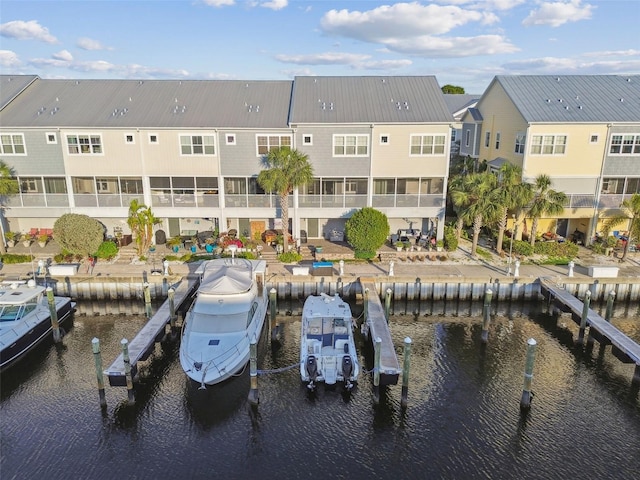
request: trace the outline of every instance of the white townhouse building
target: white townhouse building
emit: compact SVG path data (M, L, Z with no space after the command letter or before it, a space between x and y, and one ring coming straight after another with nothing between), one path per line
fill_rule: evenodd
M21 192L5 201L4 229L25 232L33 228L50 228L63 213L82 213L100 220L110 233L121 228L126 234L129 202L135 198L151 207L169 237L186 230L236 229L249 237L278 225L280 215L277 195L265 193L255 181L263 165L263 156L272 148L288 144L308 155L316 178L290 196L290 214L295 238L303 231L310 239L329 235L330 230L342 228L347 218L357 209L369 205L388 214L392 231L402 228L433 229L442 238L446 189L453 117L446 106L439 85L433 76L399 77L297 77L292 81L188 80L47 80L34 76L0 76L0 158L15 170Z

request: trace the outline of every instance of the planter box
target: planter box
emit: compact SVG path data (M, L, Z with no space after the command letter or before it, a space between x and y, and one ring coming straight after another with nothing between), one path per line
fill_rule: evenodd
M613 278L618 277L619 267L604 265L600 266L592 266L588 267L588 274L590 277Z
M79 266L78 264L58 264L49 266L49 271L50 275L55 276L72 276L76 274L78 270Z
M315 276L333 276L333 263L329 262L313 262L312 275Z
M309 267L297 266L293 266L292 271L293 275L302 275L306 276L309 275Z

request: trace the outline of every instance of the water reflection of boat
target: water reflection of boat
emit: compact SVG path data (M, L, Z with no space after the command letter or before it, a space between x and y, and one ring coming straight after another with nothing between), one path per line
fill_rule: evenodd
M266 268L266 262L262 260L231 259L225 258L204 262L196 272L202 276L195 301L186 315L182 333L180 349L180 362L186 375L203 386L219 383L240 372L249 360L251 338L259 338L264 323L268 298L264 286L264 275Z
M302 382L308 382L309 389L313 390L316 382L323 382L327 385L333 385L339 381L343 381L346 389L351 389L359 374L359 365L356 353L353 331L353 320L349 305L336 294L334 297L324 294L317 296L308 296L303 307L302 318L300 356L300 370Z
M51 313L44 286L37 285L33 279L27 283L21 282L3 282L0 286L0 370L5 370L21 359L52 334ZM60 325L71 317L73 312L75 304L69 297L54 297L58 321Z

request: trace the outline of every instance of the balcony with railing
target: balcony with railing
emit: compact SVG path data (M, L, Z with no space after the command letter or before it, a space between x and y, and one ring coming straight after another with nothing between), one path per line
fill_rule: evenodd
M444 199L442 194L426 194L422 195L414 194L380 194L378 195L373 195L372 202L372 206L375 208L386 208L400 207L409 208L441 208L444 204Z
M54 194L32 193L21 193L19 194L8 197L6 201L6 206L15 208L22 207L68 207L69 203L68 194Z
M299 207L306 208L359 208L367 206L367 195L349 194L344 195L299 195L298 200Z

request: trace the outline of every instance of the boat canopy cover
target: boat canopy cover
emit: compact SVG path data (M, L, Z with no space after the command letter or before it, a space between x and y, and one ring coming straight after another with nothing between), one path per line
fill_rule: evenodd
M232 265L222 265L218 268L206 271L203 279L198 291L199 294L224 295L232 295L242 293L250 290L253 282L251 266L244 263L240 263Z

